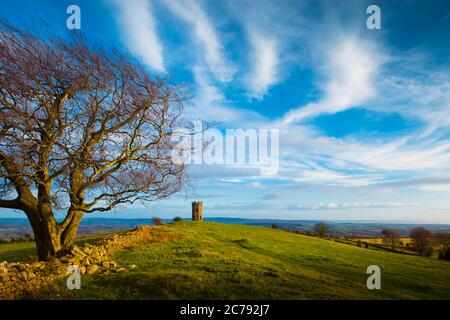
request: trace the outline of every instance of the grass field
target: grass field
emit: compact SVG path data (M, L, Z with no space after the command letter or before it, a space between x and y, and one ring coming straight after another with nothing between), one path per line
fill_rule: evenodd
M57 282L54 287L42 293L42 298L79 299L450 299L450 263L439 260L360 248L353 246L268 228L210 223L181 222L154 228L152 240L117 254L113 257L121 266L136 264L137 268L128 272L103 275L82 276L82 286L80 290L68 291L64 281ZM374 264L381 267L382 290L368 290L366 286L366 267Z
M37 261L36 248L34 242L20 242L14 243L0 244L0 261L17 262L30 262ZM87 236L78 238L75 242L78 246L82 246L86 243L94 243L111 234L110 232L105 234L92 236Z
M358 240L370 243L377 244L384 244L384 239L381 237L377 237L379 238L357 238L353 240ZM404 237L400 237L402 238L397 239L405 245L412 242L412 238Z

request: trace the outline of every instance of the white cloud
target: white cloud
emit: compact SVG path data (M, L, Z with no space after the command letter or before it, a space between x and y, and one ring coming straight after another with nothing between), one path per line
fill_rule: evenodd
M249 91L250 98L262 99L264 95L266 95L270 87L278 81L278 69L279 61L277 44L275 40L262 35L252 30L249 34L249 38L252 48L252 54L251 58L252 62L252 69L250 73L247 77L247 84Z
M152 10L150 0L129 0L125 1L119 0L107 0L115 9L115 15L119 25L121 26L121 31L124 41L131 52L138 57L142 59L143 63L152 69L158 72L165 72L163 57L163 50L158 38L156 31L156 25Z
M228 128L237 128L248 125L254 128L254 123L262 118L262 116L250 110L246 110L237 106L231 105L220 88L213 84L208 73L205 69L199 66L193 68L194 79L196 87L195 90L195 95L192 100L192 105L187 105L186 110L186 116L195 119L201 119L205 121L213 122L228 126Z
M324 91L324 97L317 102L309 104L303 107L292 110L285 115L284 119L284 123L290 123L300 121L323 114L331 114L343 111L350 108L355 107L359 104L375 96L375 89L372 82L379 66L386 62L386 57L380 54L376 44L353 37L346 37L333 44L328 49L328 56L325 57L324 65L321 69L327 79L325 85L322 86Z
M255 181L248 184L249 189L250 188L255 189L261 189L265 187L258 181Z
M375 106L376 111L389 112L398 112L407 118L419 119L424 122L427 127L422 134L422 136L434 135L436 130L448 130L450 127L450 81L448 76L450 70L433 70L433 68L424 64L418 69L414 69L415 77L407 77L403 75L392 75L384 77L380 82L380 86L383 93Z
M328 203L311 203L294 205L287 208L289 210L332 210L341 209L364 208L393 208L411 206L417 206L417 203L408 203L382 202L378 203L360 202L342 203L330 202Z
M244 180L235 178L224 178L220 180L224 182L236 183L240 183L244 182Z
M323 183L323 184L345 186L367 186L378 180L380 177L376 175L362 174L343 174L329 170L316 168L310 171L306 170L302 170L294 180L300 182Z
M420 188L422 190L436 192L450 192L450 184L437 184L435 185L426 185Z
M382 176L395 172L419 171L433 169L434 171L450 169L450 142L439 137L422 137L420 130L407 135L394 138L390 137L376 139L369 136L363 140L355 138L351 136L340 138L324 136L318 131L304 125L290 124L281 128L280 140L284 159L290 159L290 162L282 161L282 165L292 166L293 162L299 164L303 163L308 159L317 165L301 166L295 169L299 172L305 172L311 176L293 176L291 171L288 176L296 179L301 178L305 180L321 179L330 178L328 180L337 182L342 181L353 183L369 184L374 182L371 173L376 172ZM333 168L332 172L324 171L323 165L329 168ZM301 154L297 150L302 150ZM351 180L347 181L350 176Z
M306 64L304 53L300 48L305 41L301 39L304 34L305 30L302 26L304 20L302 16L303 12L301 8L304 4L297 1L295 7L289 1L255 0L227 0L228 7L232 10L234 17L238 19L244 30L248 46L247 51L248 67L243 82L247 95L251 99L262 100L269 92L270 88L278 83L302 64Z
M219 113L220 115L220 121L227 122L236 121L242 117L239 111L227 106L227 102L225 97L219 88L211 84L207 74L201 67L194 67L193 71L196 88L195 96L193 100L193 105L189 107L186 114L193 118L200 119L207 121L217 121Z
M199 5L197 1L187 0L182 1L178 0L166 0L165 2L173 12L187 22L193 26L194 37L202 46L204 56L209 69L220 82L228 82L232 80L233 75L235 72L235 68L227 63L224 52L223 46L222 46L216 31L203 10Z
M407 138L399 138L391 142L380 143L372 142L370 144L356 143L349 143L342 146L341 152L336 154L336 157L357 163L372 168L396 171L408 171L435 168L448 168L450 165L450 142L409 140L414 137Z

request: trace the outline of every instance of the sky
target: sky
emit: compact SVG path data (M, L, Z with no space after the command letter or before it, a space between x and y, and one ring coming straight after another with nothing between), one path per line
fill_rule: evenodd
M279 130L279 166L276 174L264 175L256 168L214 164L193 164L189 166L190 187L168 199L154 203L138 203L94 216L134 218L190 216L191 201L204 200L204 217L232 217L255 218L450 223L450 1L361 1L177 0L81 0L77 1L30 0L26 1L0 1L0 17L20 28L41 27L42 20L55 32L64 36L73 32L66 27L68 5L78 5L81 11L81 31L90 41L129 52L143 63L150 74L167 78L172 83L185 85L192 96L185 109L188 120L201 120L224 132L228 129ZM370 5L378 5L381 13L381 29L368 29L366 22L371 14L366 11ZM0 217L19 217L18 213L2 210Z

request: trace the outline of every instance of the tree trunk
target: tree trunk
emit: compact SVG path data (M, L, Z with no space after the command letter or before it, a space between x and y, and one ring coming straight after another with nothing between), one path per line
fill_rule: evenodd
M40 227L38 232L34 231L36 245L37 249L38 257L40 261L47 261L52 257L60 255L62 246L61 245L60 238L57 233L55 233L52 229L44 225Z
M51 226L50 223L47 223L41 220L34 221L30 220L33 230L38 256L39 261L45 261L49 260L52 256L56 256L60 254L62 249L60 238L58 234L56 226Z
M74 241L76 237L78 228L81 220L83 216L83 212L71 212L70 214L69 212L70 218L71 218L69 222L62 231L61 234L61 240L62 250L68 250L72 248L73 246Z
M67 224L58 224L54 218L52 217L44 221L44 219L36 218L43 215L38 215L28 214L28 218L32 227L35 239L39 261L47 261L53 257L57 257L61 256L71 249L75 240L79 224L83 214L81 213L70 214L70 219Z

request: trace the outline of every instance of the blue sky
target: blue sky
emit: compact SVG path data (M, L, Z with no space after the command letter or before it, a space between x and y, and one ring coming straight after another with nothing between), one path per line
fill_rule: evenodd
M257 170L233 168L219 165L192 165L189 169L191 187L170 199L156 203L119 208L110 213L96 216L116 217L189 216L191 200L204 200L206 216L302 219L407 221L450 223L450 3L446 1L348 1L157 0L39 1L0 1L0 17L19 27L39 27L36 21L43 20L58 34L68 35L66 7L74 3L81 8L81 30L88 38L105 46L128 50L146 66L151 74L167 77L174 83L186 83L194 98L185 110L188 117L212 122L220 129L278 129L280 133L280 167L276 175L268 177L259 175ZM376 3L381 9L381 30L368 30L366 7ZM17 213L2 211L1 216L17 216Z

